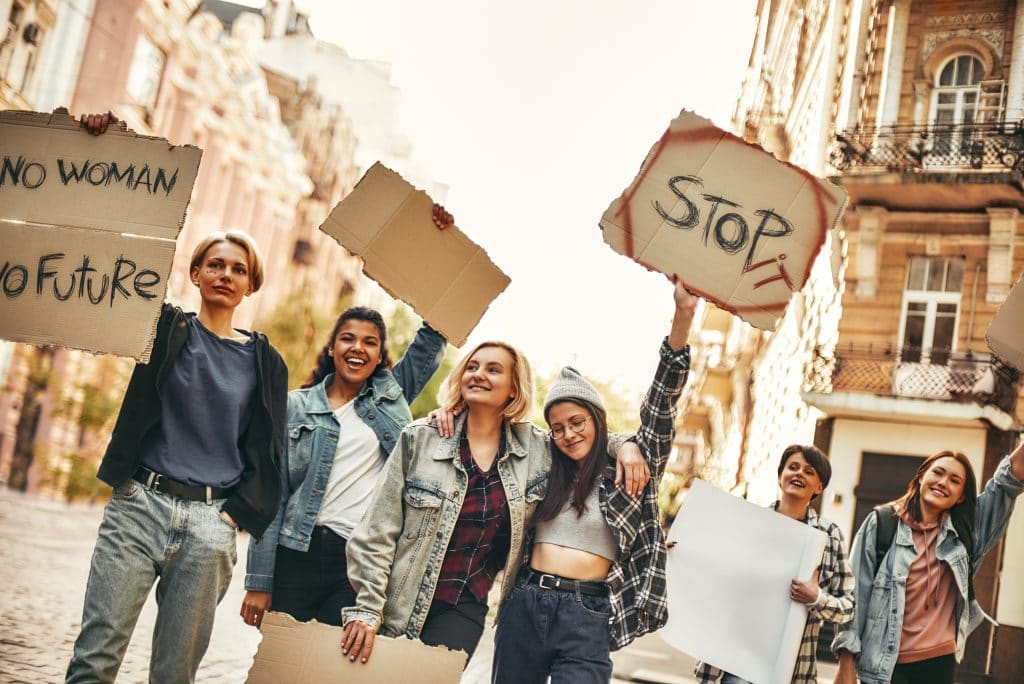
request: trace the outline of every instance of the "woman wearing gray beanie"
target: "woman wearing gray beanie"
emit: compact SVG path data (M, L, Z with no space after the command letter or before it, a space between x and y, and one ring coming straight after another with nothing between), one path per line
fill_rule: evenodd
M518 578L498 617L492 683L542 684L550 678L551 684L609 682L612 674L610 650L621 648L642 634L659 629L666 621L665 543L659 520L656 492L673 442L675 407L690 369L687 337L697 300L678 284L675 290L675 313L669 335L661 345L659 367L643 403L637 441L652 475L639 498L616 487L616 465L608 458L606 412L599 393L572 367L564 367L545 400L544 413L550 427L552 463L546 496L533 514Z

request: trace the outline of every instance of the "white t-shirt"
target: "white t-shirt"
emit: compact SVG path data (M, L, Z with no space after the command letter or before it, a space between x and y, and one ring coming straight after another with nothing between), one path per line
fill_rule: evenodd
M332 469L317 518L316 524L327 527L348 540L369 505L385 463L376 434L355 412L353 400L333 411L339 425L339 436Z

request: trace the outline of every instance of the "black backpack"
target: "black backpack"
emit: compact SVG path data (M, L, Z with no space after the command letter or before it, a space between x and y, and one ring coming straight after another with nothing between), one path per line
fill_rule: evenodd
M898 518L891 504L874 507L877 522L876 535L876 558L880 568L881 561L886 555L894 540L898 525ZM973 601L975 597L973 577L974 553L974 543L973 534L959 518L953 518L953 525L958 537L965 547L967 551L969 565L968 582L968 600Z

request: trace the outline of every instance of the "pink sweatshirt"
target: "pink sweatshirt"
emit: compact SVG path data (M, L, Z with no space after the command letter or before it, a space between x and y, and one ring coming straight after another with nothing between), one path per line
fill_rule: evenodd
M956 653L956 627L954 623L954 615L957 596L957 589L952 571L948 565L938 560L936 556L937 539L944 523L945 515L936 522L928 525L916 522L906 513L900 517L911 529L918 555L911 565L906 582L906 597L898 663L910 663Z

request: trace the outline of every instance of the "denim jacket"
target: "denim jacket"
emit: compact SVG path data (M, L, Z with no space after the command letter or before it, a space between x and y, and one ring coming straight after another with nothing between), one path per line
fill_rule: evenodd
M429 611L445 554L466 494L468 476L458 456L466 412L456 418L454 435L443 439L434 427L419 419L403 430L370 506L346 547L349 581L358 594L356 607L342 609L343 624L358 619L387 636L418 637ZM505 423L506 453L499 457L496 465L507 499L511 523L510 545L502 581L503 598L514 580L514 569L522 549L526 521L546 492L550 458L547 434L530 423Z
M288 393L288 467L280 474L284 483L282 501L276 517L260 541L250 540L245 581L246 590L272 591L277 545L299 551L308 550L313 530L332 469L339 435L339 426L327 399L327 389L334 377L330 373L320 384ZM382 458L387 458L401 430L412 421L409 405L424 388L440 364L446 342L444 337L424 323L401 360L390 370L378 368L368 380L354 401L355 413L377 434Z
M906 581L911 564L918 554L913 542L911 529L900 519L893 544L881 562L875 558L877 517L869 514L856 535L851 555L853 572L856 578L856 605L855 618L847 630L837 634L832 647L834 652L844 649L855 654L857 674L863 684L884 684L890 681L898 656L904 616ZM1010 460L1005 458L976 501L976 545L973 567L969 568L966 548L960 541L947 515L937 539L936 557L951 568L959 592L955 609L957 662L962 659L967 637L985 617L976 601L968 602L968 572L976 572L984 556L1004 533L1016 499L1024 490L1024 484L1012 475Z

